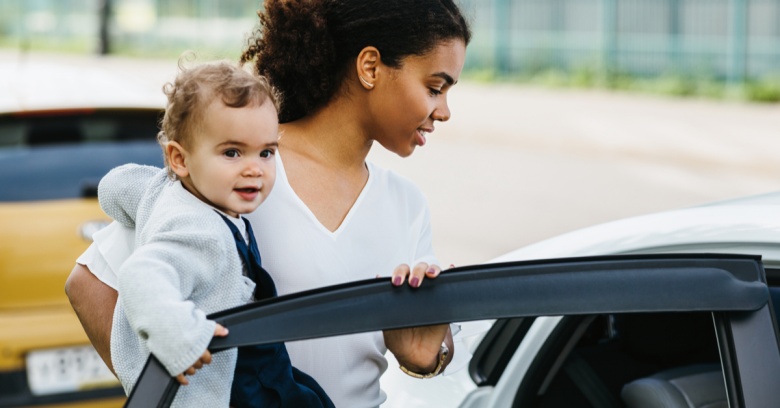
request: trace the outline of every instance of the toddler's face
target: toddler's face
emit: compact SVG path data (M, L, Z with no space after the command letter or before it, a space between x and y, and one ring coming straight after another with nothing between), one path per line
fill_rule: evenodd
M278 128L277 111L270 100L265 100L261 106L251 105L240 108L231 108L218 101L211 104L205 111L201 124L194 131L185 161L189 174L185 181L201 200L232 216L249 213L255 210L265 199L272 190L275 179L275 156L278 146Z

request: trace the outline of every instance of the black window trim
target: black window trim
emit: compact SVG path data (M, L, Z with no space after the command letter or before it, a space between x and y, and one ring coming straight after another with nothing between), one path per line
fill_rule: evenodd
M469 373L476 386L495 386L505 370L515 351L536 320L532 317L517 317L497 320L484 336L473 354L469 364Z

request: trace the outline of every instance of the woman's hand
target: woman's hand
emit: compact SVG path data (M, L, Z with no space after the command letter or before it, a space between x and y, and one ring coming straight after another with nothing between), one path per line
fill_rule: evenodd
M401 286L404 282L408 280L410 286L416 288L420 286L425 278L436 278L441 273L441 269L438 265L421 262L417 264L411 270L409 266L410 265L402 264L395 268L392 274L392 284L395 286Z
M189 382L185 375L190 376L194 375L195 373L205 365L210 364L212 360L212 354L206 349L199 359L190 367L182 373L176 376L176 380L182 385L188 385ZM224 337L228 335L228 330L219 324L216 324L214 333L214 337Z
M388 330L383 331L386 346L394 355L398 362L409 370L422 374L433 372L437 366L442 342L445 341L450 351L444 363L444 368L450 362L454 353L454 347L450 330L448 324ZM417 264L412 268L405 264L400 265L393 270L392 281L393 286L399 286L408 280L410 287L419 288L425 278L433 279L439 276L441 269L438 265L421 262Z

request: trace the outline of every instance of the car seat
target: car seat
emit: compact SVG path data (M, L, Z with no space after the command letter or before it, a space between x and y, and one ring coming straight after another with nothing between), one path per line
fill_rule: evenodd
M628 408L728 408L725 384L720 364L698 364L665 370L648 377L638 379L625 385L622 390L621 397Z

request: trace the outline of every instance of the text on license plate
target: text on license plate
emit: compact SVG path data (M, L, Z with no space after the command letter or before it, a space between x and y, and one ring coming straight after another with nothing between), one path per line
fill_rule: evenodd
M32 351L27 354L26 361L28 384L33 395L44 395L80 391L89 389L111 387L119 385L118 381L104 363L92 346L85 346Z

